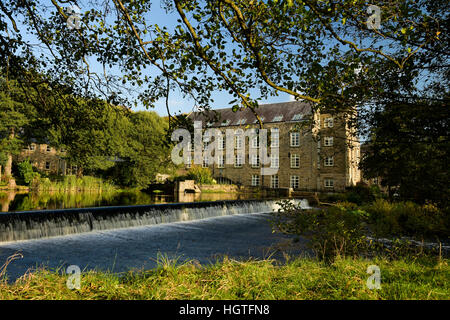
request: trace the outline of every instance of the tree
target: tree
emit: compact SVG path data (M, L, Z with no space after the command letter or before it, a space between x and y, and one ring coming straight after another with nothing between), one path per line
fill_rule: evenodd
M448 20L446 1L422 0L412 2L401 0L379 1L375 7L362 0L327 1L317 0L300 1L296 0L216 0L212 1L184 0L166 0L162 2L168 13L175 13L180 20L173 30L151 23L149 16L156 1L128 1L121 0L81 2L52 0L49 6L39 5L33 0L10 0L0 7L0 29L1 57L8 61L8 67L19 74L32 67L45 71L51 84L66 83L74 91L97 98L101 96L108 102L116 105L125 104L131 90L138 92L138 102L149 107L159 98L165 98L169 113L168 95L175 88L195 100L199 107L208 108L213 99L211 93L216 89L227 91L236 99L231 102L237 111L238 102L256 112L258 101L277 95L282 92L313 102L316 109L325 108L337 111L346 111L377 98L379 94L375 65L379 62L384 63L393 71L404 72L406 66L414 57L431 56L442 56L441 61L448 59ZM42 44L45 52L38 55L23 36L25 29ZM69 28L68 21L76 17L67 8L76 3L84 9L76 18L80 18L79 28ZM443 65L423 64L423 73L432 73ZM104 72L97 72L90 63L95 58L102 67ZM249 91L256 88L258 93L250 96ZM23 29L15 21L19 19L24 23ZM117 66L121 73L116 76Z
M163 173L170 172L174 167L170 158L170 145L167 144L164 138L169 127L166 119L160 117L154 112L141 111L129 114L124 123L123 130L117 129L116 133L122 135L122 139L118 140L122 145L115 166L105 172L104 175L113 178L117 184L133 187L144 188L154 181L157 173Z
M12 169L13 155L18 154L25 144L26 140L24 133L29 130L32 123L31 118L36 114L33 106L22 100L23 96L17 86L17 82L8 80L4 78L0 78L0 160L0 164L4 165L4 173L6 177L12 178Z
M450 190L448 183L450 177L447 164L450 153L450 142L448 138L450 134L448 120L450 116L450 110L447 105L440 103L415 102L417 103L400 103L386 105L384 109L376 112L370 120L372 129L368 146L368 150L362 161L361 166L366 178L381 177L384 185L404 199L423 202L427 200L446 204L450 196Z

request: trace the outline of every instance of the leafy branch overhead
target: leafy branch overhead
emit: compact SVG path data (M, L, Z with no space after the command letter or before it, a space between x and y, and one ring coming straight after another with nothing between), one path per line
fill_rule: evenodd
M414 96L429 85L423 82L436 80L435 73L443 68L448 71L448 20L446 1L378 1L379 27L368 24L374 13L369 10L367 2L362 0L322 1L317 0L295 1L217 0L213 1L181 0L149 1L138 0L82 1L64 1L52 0L50 4L32 0L6 0L0 6L0 54L4 73L21 81L36 82L44 81L53 89L63 85L75 94L104 99L112 104L133 106L137 104L151 107L160 99L166 99L166 105L170 114L169 94L176 90L194 101L198 107L207 108L213 103L213 93L217 90L227 91L234 99L229 103L250 108L256 115L257 102L283 93L312 102L319 108L332 108L338 111L348 111L353 106L373 101L380 98L379 64L396 74L407 73L411 81L423 81L421 86L416 86ZM164 26L153 23L151 17L161 5L168 16L178 18L176 26ZM76 5L81 8L79 15L79 28L68 28L67 22L73 13L68 8ZM30 69L46 75L45 80L30 77Z

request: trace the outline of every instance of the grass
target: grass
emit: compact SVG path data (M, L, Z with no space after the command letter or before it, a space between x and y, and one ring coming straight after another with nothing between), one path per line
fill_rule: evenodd
M240 262L228 259L206 266L201 266L194 261L181 264L169 259L160 259L158 268L148 271L136 271L123 274L115 274L108 272L88 271L82 273L80 290L69 290L66 285L68 277L55 270L42 269L26 275L10 285L4 279L0 284L0 299L138 299L191 299L195 300L228 299L234 300L245 299L281 299L285 300L306 299L450 299L450 276L449 259L425 258L389 261L384 259L336 259L334 263L328 264L309 258L297 258L280 265L270 260ZM378 265L381 271L381 290L368 289L366 282L369 276L366 272L369 265Z
M57 191L61 192L66 191L104 191L106 192L111 191L115 191L117 188L113 185L103 179L91 176L76 177L75 175L69 175L61 177L56 181L52 181L47 178L41 178L37 187L38 191Z

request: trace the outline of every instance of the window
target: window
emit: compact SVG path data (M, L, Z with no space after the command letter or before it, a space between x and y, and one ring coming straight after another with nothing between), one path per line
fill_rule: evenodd
M334 126L334 122L333 118L326 118L324 122L324 127L327 128L327 127L330 128Z
M186 162L185 164L187 169L191 168L191 164L192 160L190 155L189 154L186 158Z
M243 161L243 156L241 154L237 154L235 157L235 167L242 167Z
M259 186L260 184L260 176L258 175L252 175L251 185L254 186Z
M279 155L277 154L271 154L271 162L270 167L273 168L279 168Z
M334 166L334 157L326 157L324 161L324 165L327 166Z
M46 170L50 170L51 164L50 162L46 161L45 164L45 168Z
M301 114L295 114L292 119L292 121L298 121L302 119L303 117L303 115Z
M203 168L207 168L209 165L209 159L208 157L204 157L203 159L203 163L202 164Z
M264 123L265 118L264 117L260 117L262 123L263 121ZM259 122L258 119L255 119L253 123L255 123L255 124Z
M298 189L299 187L299 176L293 175L295 176L290 176L290 187L294 189Z
M327 188L333 188L334 186L334 180L332 179L324 179L324 186Z
M225 162L224 155L218 155L218 165L217 163L218 168L224 168Z
M259 148L259 135L255 136L252 139L252 148Z
M251 166L257 168L255 167L259 167L260 163L259 155L251 155Z
M237 125L242 125L246 123L246 119L240 119L239 121L238 119Z
M275 116L272 121L274 122L278 122L282 121L283 117L283 115L278 115L280 116Z
M300 133L298 132L291 132L290 135L290 146L293 147L298 147L300 144Z
M225 137L223 136L219 136L218 141L218 150L224 150L226 147Z
M238 135L236 136L235 137L235 148L238 149L242 149L242 136Z
M300 158L298 154L291 154L290 160L291 168L299 168L300 164Z
M279 188L279 179L278 175L272 175L271 178L271 188Z
M279 129L277 128L272 128L271 131L271 147L279 147Z
M333 137L325 137L324 140L324 146L333 146Z
M47 145L46 150L48 152L52 151L51 150L51 147Z
M221 124L221 126L228 126L229 125L231 121L229 120L224 120Z
M31 144L30 146L30 150L34 151L36 149L36 145L35 144Z

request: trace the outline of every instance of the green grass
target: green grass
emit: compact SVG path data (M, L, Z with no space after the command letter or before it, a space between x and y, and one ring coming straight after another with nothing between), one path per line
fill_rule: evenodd
M69 175L61 177L56 181L52 181L47 178L41 178L37 188L40 191L61 191L59 192L68 191L104 191L106 192L111 191L115 191L117 188L109 182L103 180L103 179L91 176L76 177L75 175Z
M207 266L201 266L195 262L181 264L165 259L160 260L159 268L148 271L139 271L122 274L91 271L82 273L80 290L71 290L66 287L67 276L54 271L42 269L27 275L12 284L0 281L0 299L188 299L283 299L287 300L296 299L450 299L450 271L448 259L426 258L390 261L382 259L367 260L363 259L337 259L333 264L326 264L310 258L298 258L279 266L271 260L242 262L225 259L221 262ZM381 271L381 289L375 290L367 289L366 282L369 276L366 272L368 265L378 265Z

